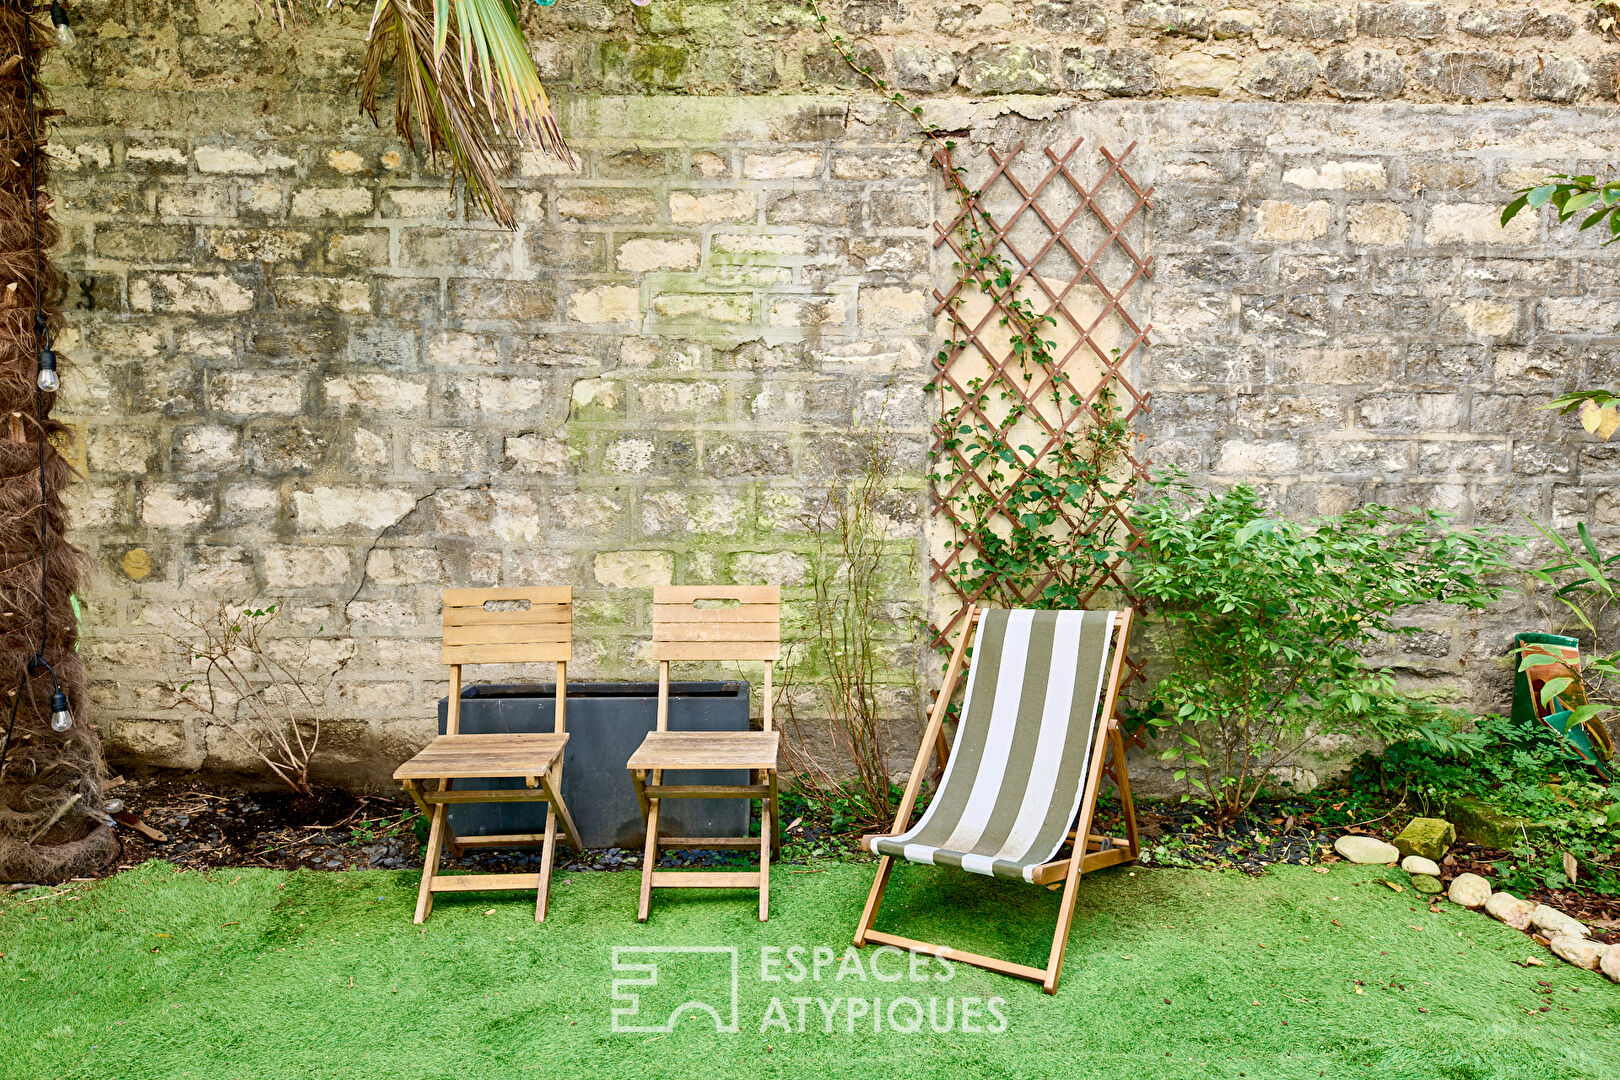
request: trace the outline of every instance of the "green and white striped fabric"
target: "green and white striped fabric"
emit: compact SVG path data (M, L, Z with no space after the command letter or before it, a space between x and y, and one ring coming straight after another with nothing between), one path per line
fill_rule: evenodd
M980 617L961 717L951 754L937 793L916 825L902 834L877 839L876 852L924 864L949 866L984 875L1032 880L1034 868L1055 858L1077 814L1087 780L1115 618L1113 611L1044 611L988 609Z

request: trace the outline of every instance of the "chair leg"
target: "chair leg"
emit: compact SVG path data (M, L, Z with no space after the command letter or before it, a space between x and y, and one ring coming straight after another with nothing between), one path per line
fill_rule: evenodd
M547 820L543 843L535 912L535 921L543 922L547 914L550 883L554 861L559 813L557 807L547 804Z
M881 856L878 870L854 937L854 944L858 947L863 947L866 942L866 935L871 928L878 910L892 870L893 860L890 856Z
M1078 886L1082 872L1081 867L1085 849L1085 843L1077 837L1072 847L1072 858L1066 878L1058 919L1045 976L1042 985L1045 994L1055 994L1078 893ZM1085 826L1089 829L1089 815L1083 815Z
M770 862L773 845L773 821L774 817L770 799L762 800L762 813L760 847L759 914L759 921L764 922L768 921L769 901Z
M1114 775L1121 803L1126 837L1129 845L1128 849L1133 860L1139 858L1139 846L1138 825L1134 809L1125 757L1125 744L1122 736L1117 727L1112 734L1112 745L1115 757Z
M661 800L657 798L648 798L649 808L646 820L646 835L637 920L643 922L647 921L650 911L652 877L658 857L657 846L657 834L659 811Z
M781 855L781 818L778 801L777 780L776 770L768 770L766 775L770 790L769 803L773 856L780 859Z
M415 925L423 923L431 911L432 901L432 883L438 867L443 844L447 807L445 803L434 805L427 848L424 853L423 870L414 920Z

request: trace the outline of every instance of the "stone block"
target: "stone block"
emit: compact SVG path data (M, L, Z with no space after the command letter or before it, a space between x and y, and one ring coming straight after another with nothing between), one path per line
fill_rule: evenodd
M1255 214L1255 237L1262 241L1278 243L1297 243L1318 239L1326 235L1332 223L1332 207L1328 202L1319 200L1304 205L1278 200L1265 200L1257 208Z
M1401 37L1425 40L1445 36L1447 20L1445 10L1440 3L1400 0L1390 3L1358 3L1356 11L1357 30L1361 35L1376 37Z
M1177 35L1205 38L1210 34L1211 19L1209 9L1202 5L1171 2L1164 0L1136 0L1127 4L1124 13L1126 26L1166 35Z
M1298 2L1282 4L1273 11L1267 24L1267 30L1270 34L1290 40L1339 42L1348 41L1354 30L1354 19L1349 12L1331 3Z
M1259 97L1276 100L1294 100L1308 95L1322 71L1321 64L1314 54L1301 50L1287 50L1265 54L1253 58L1245 65L1240 82L1241 88Z
M1404 855L1417 855L1439 863L1456 839L1456 829L1450 822L1442 819L1420 817L1412 820L1394 839L1394 846Z
M1063 50L1061 56L1062 71L1065 84L1070 91L1122 97L1139 97L1154 93L1159 88L1153 55L1147 51L1131 48L1082 47Z
M1215 96L1235 87L1242 69L1236 54L1223 47L1216 46L1209 49L1194 49L1178 53L1162 64L1165 87L1170 93Z
M1514 69L1514 61L1498 52L1425 50L1418 55L1412 71L1414 85L1444 98L1477 101L1495 100L1502 97Z
M673 191L669 197L670 220L679 224L700 224L746 220L756 217L758 206L755 193L747 190L715 190L711 191Z
M1051 93L1060 89L1057 69L1052 54L1043 46L1010 45L982 45L968 52L960 77L963 86L974 94L1034 94Z
M1324 79L1333 93L1346 101L1391 99L1400 94L1406 81L1403 62L1395 51L1366 48L1339 48L1329 52L1324 59Z
M664 551L609 551L597 554L592 561L593 574L598 584L609 587L626 588L645 588L657 585L667 585L672 582L674 567L674 555Z

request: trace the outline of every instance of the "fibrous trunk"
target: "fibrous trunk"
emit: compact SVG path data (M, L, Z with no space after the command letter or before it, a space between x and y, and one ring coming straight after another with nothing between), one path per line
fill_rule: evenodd
M101 789L105 771L97 732L84 715L86 677L76 649L78 632L72 599L82 572L83 554L65 540L62 493L74 472L57 448L67 445L71 430L50 416L57 395L37 391L38 356L61 324L62 279L45 255L59 239L45 191L48 160L43 151L46 105L36 86L39 55L55 38L48 23L36 21L31 6L18 0L0 0L0 327L0 733L9 728L0 767L0 878L12 881L57 881L102 867L116 854L118 844L104 810ZM51 730L51 694L57 685L66 694L76 721L66 733Z

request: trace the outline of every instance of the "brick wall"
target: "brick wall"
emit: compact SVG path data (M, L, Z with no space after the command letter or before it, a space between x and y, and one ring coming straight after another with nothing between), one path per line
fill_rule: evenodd
M579 588L576 678L644 676L645 586L662 581L802 581L808 542L800 518L857 419L896 426L913 498L895 528L918 542L918 573L898 593L920 596L931 283L952 271L928 246L942 197L904 120L850 89L797 5L572 3L530 16L581 172L527 156L512 171L519 230L494 229L394 139L353 114L362 14L280 31L245 0L143 20L109 3L76 6L81 48L54 57L65 265L74 280L65 400L85 437L76 534L96 563L84 615L95 712L115 761L247 767L224 734L169 708L184 653L169 637L187 605L210 597L283 596L289 622L320 630L322 655L347 662L326 710L326 776L373 784L427 737L439 681L437 595L443 586L565 581ZM1535 13L1423 3L1221 10L1161 5L851 3L829 15L874 37L871 56L975 148L1087 138L1115 148L1138 141L1134 172L1159 186L1147 243L1159 270L1146 302L1156 342L1136 374L1156 395L1147 434L1155 457L1219 481L1258 480L1293 514L1328 512L1365 498L1449 506L1468 520L1517 525L1519 513L1620 525L1620 507L1604 487L1611 456L1534 406L1574 382L1612 380L1620 284L1613 259L1529 217L1502 232L1492 220L1507 191L1549 169L1614 160L1610 107L1517 103L1609 98L1610 49L1583 6L1560 1ZM1410 677L1481 705L1499 697L1506 676L1488 660L1524 613L1508 608L1475 624L1425 612L1431 631L1399 660Z

